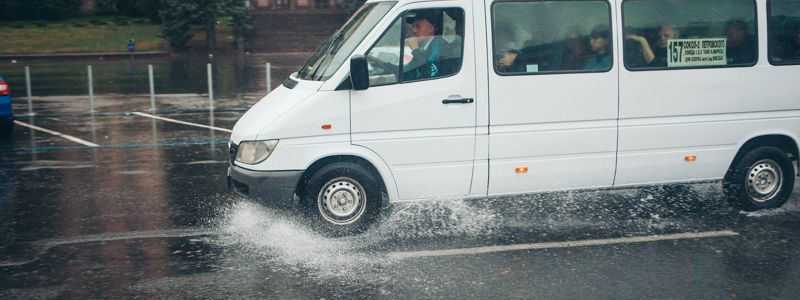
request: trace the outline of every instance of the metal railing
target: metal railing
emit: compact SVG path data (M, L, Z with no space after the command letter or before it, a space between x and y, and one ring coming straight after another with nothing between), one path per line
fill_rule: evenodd
M155 86L154 68L152 64L148 64L148 73L149 93L150 107L149 111L154 112L158 111L157 106L157 96ZM86 66L87 74L87 78L88 108L88 112L95 112L94 78L92 65ZM30 66L25 66L25 75L26 97L29 115L34 115L33 101L32 82L31 70ZM209 109L213 111L214 107L214 82L213 75L213 65L209 62L206 69L207 71L207 88L209 104ZM266 93L272 92L272 66L269 62L265 64L266 80Z

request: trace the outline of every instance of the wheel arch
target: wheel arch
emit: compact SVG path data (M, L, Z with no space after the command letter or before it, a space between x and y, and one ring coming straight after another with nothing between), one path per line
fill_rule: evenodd
M740 144L739 149L729 166L726 177L730 175L735 165L744 155L757 148L763 146L773 146L778 148L787 153L796 168L798 167L798 158L800 155L796 138L790 134L782 133L772 133L753 136Z
M393 178L390 173L387 174L389 168L385 168L383 173L379 167L384 167L363 156L355 154L331 154L317 159L306 168L295 188L295 192L302 200L304 191L306 185L315 172L327 165L338 162L350 162L355 163L364 167L376 177L382 192L387 196L382 198L382 206L387 206L396 196L396 190L393 184Z

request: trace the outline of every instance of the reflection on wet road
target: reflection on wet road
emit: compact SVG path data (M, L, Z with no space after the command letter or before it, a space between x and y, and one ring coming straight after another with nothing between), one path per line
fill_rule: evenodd
M280 210L226 193L227 132L128 113L98 115L52 115L20 120L100 145L88 147L55 135L18 126L13 140L0 142L0 298L101 298L124 297L161 298L537 298L677 298L681 299L758 298L796 298L800 293L800 268L795 265L800 247L800 190L782 209L746 214L729 208L720 197L718 184L609 191L587 191L495 199L455 200L403 203L386 210L380 223L361 236L334 239L316 234L294 210ZM183 122L230 129L242 112L232 111L177 113L159 116ZM403 255L446 250L446 255Z

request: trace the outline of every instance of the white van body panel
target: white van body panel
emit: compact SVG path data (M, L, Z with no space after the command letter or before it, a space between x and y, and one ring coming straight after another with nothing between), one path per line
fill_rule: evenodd
M735 155L747 141L760 136L771 135L784 135L796 140L796 133L789 132L786 128L800 128L800 111L749 113L679 117L667 117L655 119L620 120L620 151L616 185L621 186L705 180L715 180L723 178ZM696 161L688 162L684 160L686 155L693 155L697 157Z
M395 177L401 200L469 196L471 188L475 150L475 103L463 104L443 104L442 100L456 98L473 98L477 103L484 99L475 99L474 39L472 29L472 9L470 1L437 1L406 4L401 3L386 16L386 20L394 20L403 12L415 9L457 7L464 10L466 25L462 68L453 76L405 83L373 87L363 91L351 91L352 143L372 150L386 161Z
M799 66L771 66L768 60L766 14L766 1L758 1L759 62L753 67L745 67L650 71L631 71L624 68L620 73L620 108L618 165L615 186L626 186L722 179L733 161L734 157L744 143L755 137L782 133L797 141L797 132L800 128L800 86L797 76L800 72ZM688 155L695 155L698 160L689 162L684 159ZM617 27L616 34L622 36L622 28ZM618 60L622 61L622 53L617 51ZM621 3L618 7L621 13Z
M307 98L315 94L322 84L318 82L300 80L293 90L281 85L260 100L243 115L236 123L232 131L231 141L237 145L243 141L276 138L274 137L266 137L258 135L265 129L275 131L280 131L280 128L271 128L270 124L279 117L301 103Z
M294 105L282 114L274 118L269 127L264 127L258 137L263 140L270 139L307 138L317 136L332 136L341 135L349 142L350 125L349 110L349 91L317 91ZM329 125L330 129L324 129L322 125Z
M592 73L500 75L494 71L493 56L487 55L483 61L489 66L488 77L490 106L489 111L489 165L489 195L508 194L581 188L600 188L613 186L617 145L617 83L618 63L608 72ZM491 12L493 2L486 1L485 11ZM528 167L528 173L515 172L518 167ZM491 47L492 34L489 30L487 47ZM616 16L611 15L612 26L616 26Z

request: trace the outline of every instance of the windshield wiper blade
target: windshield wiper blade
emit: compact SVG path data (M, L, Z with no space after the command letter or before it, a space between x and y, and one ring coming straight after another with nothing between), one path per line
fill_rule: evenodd
M343 32L340 32L334 36L331 42L330 50L329 55L333 55L337 53L343 37Z
M332 40L332 36L324 40L308 61L304 65L301 69L300 75L303 77L310 75L312 79L317 70L321 59L328 50L329 52L329 47ZM310 70L311 74L308 74Z

